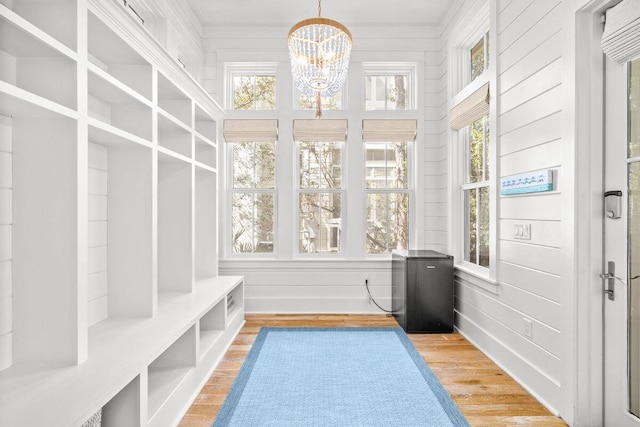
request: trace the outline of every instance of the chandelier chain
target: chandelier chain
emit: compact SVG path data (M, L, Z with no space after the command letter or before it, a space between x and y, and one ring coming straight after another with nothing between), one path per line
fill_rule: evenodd
M321 0L318 0L318 16L320 19L321 15Z

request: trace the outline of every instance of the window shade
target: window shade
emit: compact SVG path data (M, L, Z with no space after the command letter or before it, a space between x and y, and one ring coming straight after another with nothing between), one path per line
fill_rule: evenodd
M622 64L640 57L640 0L624 0L606 11L606 19L605 26L601 43L603 51L610 59L619 64Z
M300 119L294 120L293 127L293 136L295 141L303 141L340 142L345 142L347 135L347 120L343 119Z
M485 115L489 114L489 83L486 83L452 108L450 118L450 127L454 130L459 130Z
M411 120L377 119L365 119L362 123L362 138L364 143L371 142L409 142L415 140L417 131L417 120Z
M223 133L226 142L276 142L278 138L278 120L264 119L228 119L224 121Z

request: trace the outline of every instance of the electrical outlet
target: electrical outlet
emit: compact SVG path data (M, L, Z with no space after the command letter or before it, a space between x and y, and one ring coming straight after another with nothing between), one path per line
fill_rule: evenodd
M533 325L531 319L525 318L523 318L523 332L525 336L531 339L532 339L532 331Z
M369 281L369 274L365 274L364 277L365 284L366 282L368 285Z

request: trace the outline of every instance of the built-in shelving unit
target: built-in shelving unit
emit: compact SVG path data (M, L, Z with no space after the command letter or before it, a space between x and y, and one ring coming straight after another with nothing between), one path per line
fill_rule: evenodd
M176 425L244 323L243 278L218 276L217 229L217 134L223 111L202 89L123 8L121 2L96 0L0 0L0 110L2 162L10 162L11 178L2 193L0 215L4 229L10 226L9 262L4 260L2 280L11 293L3 302L13 313L0 352L0 425L28 426L46 422L53 425L79 425L99 413L104 426Z

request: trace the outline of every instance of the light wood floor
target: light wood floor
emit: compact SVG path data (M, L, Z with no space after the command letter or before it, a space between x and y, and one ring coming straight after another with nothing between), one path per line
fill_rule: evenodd
M550 413L519 385L458 333L450 334L409 334L410 339L453 399L472 426L494 427L501 426L566 426L564 422ZM246 357L261 326L278 327L351 327L355 326L372 327L398 326L394 318L383 315L246 315L246 323L188 412L180 423L181 427L210 427Z

